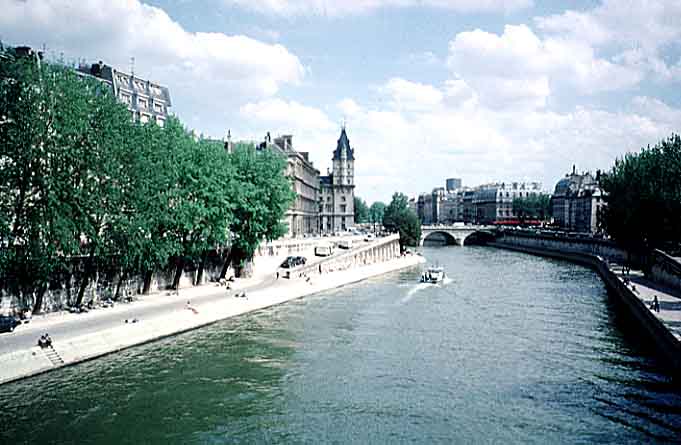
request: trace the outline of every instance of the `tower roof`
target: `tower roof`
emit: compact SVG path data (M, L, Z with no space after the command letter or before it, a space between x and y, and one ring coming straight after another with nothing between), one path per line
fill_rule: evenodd
M354 151L351 147L346 132L345 127L343 127L339 138L337 142L337 146L334 152L333 160L341 160L341 153L346 150L346 158L349 160L354 160Z

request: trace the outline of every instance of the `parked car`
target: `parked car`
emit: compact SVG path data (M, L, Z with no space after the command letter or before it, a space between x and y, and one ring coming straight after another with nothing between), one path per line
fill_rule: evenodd
M4 316L0 316L0 332L13 332L16 326L21 325L21 321L11 316L6 316L2 315Z
M351 249L352 247L352 240L340 240L339 242L338 240L337 246L342 249Z
M321 257L329 256L333 254L333 246L329 243L320 243L320 244L316 246L314 252L316 256L323 256Z
M302 256L288 256L280 266L282 268L291 268L302 265L305 265L306 261L306 258Z

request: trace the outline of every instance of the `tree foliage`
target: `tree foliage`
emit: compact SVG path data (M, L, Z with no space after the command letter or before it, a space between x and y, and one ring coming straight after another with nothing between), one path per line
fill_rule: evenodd
M295 198L290 182L284 175L287 160L278 153L268 150L257 151L253 145L242 146L236 148L232 156L232 160L237 186L234 192L234 220L231 227L233 235L232 243L233 255L236 264L241 267L253 257L255 251L262 240L272 240L280 237L287 232L287 227L282 221L282 217Z
M654 146L643 149L638 153L628 154L617 160L609 173L600 175L600 183L605 193L606 208L604 208L601 221L607 233L619 243L638 252L644 252L648 249L664 247L668 245L677 246L681 241L681 138L677 135L673 135Z
M41 298L50 281L77 272L80 280L73 304L81 305L86 289L99 269L118 270L118 278L140 273L150 277L151 272L172 264L176 266L175 286L184 267L189 264L202 266L208 251L232 247L241 262L251 258L260 240L277 238L287 230L281 221L294 196L289 180L284 176L285 160L271 152L258 153L251 147L240 146L230 156L221 142L195 138L176 117L169 118L163 129L152 122L143 125L132 121L126 107L118 102L107 85L93 78L82 77L69 69L28 58L11 58L0 61L0 281L4 288L21 299L25 306L31 301L40 310ZM82 264L82 270L72 270L75 263Z
M383 224L386 230L400 234L400 246L418 246L421 235L421 224L416 214L409 208L407 196L401 193L395 193L390 204L385 209L383 217Z
M369 209L365 201L355 195L354 200L354 219L355 223L365 223L369 222Z
M535 194L524 197L518 197L513 199L512 206L513 213L519 218L521 222L530 219L543 221L549 218L551 214L551 205L550 196L545 194Z

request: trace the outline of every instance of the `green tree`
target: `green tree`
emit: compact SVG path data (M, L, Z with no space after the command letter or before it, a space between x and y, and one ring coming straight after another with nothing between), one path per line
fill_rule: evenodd
M416 214L409 208L407 196L401 193L395 193L390 204L385 209L383 219L383 224L387 231L400 233L400 243L401 247L408 246L418 246L421 235L421 224Z
M512 206L513 213L518 217L521 223L529 219L543 221L549 218L551 214L550 196L545 194L538 194L536 195L530 195L526 197L518 197L513 199Z
M45 278L59 267L59 254L52 222L47 192L51 187L48 174L51 156L55 154L52 126L54 118L52 103L56 100L57 82L50 72L31 59L23 58L15 60L11 59L0 61L0 279L10 292L18 296L22 305L26 308L34 295L44 292L46 284Z
M355 195L354 200L354 219L355 223L359 223L361 224L365 223L369 221L369 209L365 201Z
M114 231L121 226L117 221L122 217L121 210L126 208L129 194L132 190L130 173L136 166L131 163L134 147L130 144L133 128L127 108L118 102L107 85L93 79L82 79L71 71L63 69L61 73L62 82L59 88L59 99L55 105L55 131L58 144L61 148L56 167L49 175L55 182L52 207L61 207L67 210L65 218L71 226L72 241L80 246L80 253L85 259L84 268L75 301L78 307L83 301L85 290L93 278L99 264L109 260L121 250L117 243L120 238Z
M382 224L385 210L386 206L384 202L377 201L372 204L369 209L369 222L373 223L374 227L374 233L376 230L376 224Z
M241 145L236 147L234 153L230 156L235 175L236 185L232 199L234 204L230 258L235 267L237 275L249 275L251 271L251 262L256 249L263 240L271 241L280 237L287 232L286 224L282 222L286 211L292 203L295 197L289 178L285 177L286 160L283 156L269 150L258 151L251 145Z
M637 253L645 253L650 249L668 246L678 246L681 241L681 138L677 135L673 135L654 146L643 149L638 153L632 153L616 160L615 164L607 174L600 175L600 183L605 193L606 208L604 208L601 221L604 229L620 244Z

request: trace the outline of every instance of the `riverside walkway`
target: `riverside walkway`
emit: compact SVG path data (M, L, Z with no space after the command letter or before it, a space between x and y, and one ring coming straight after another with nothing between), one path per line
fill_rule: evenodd
M628 287L645 305L653 315L661 321L674 336L677 340L681 341L681 292L675 289L656 283L645 277L642 271L638 270L630 270L629 273L624 273L622 265L615 263L609 263L610 270L624 283L629 282ZM652 304L655 296L657 296L659 303L659 312L653 311Z

